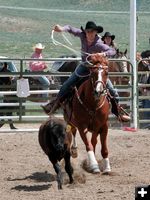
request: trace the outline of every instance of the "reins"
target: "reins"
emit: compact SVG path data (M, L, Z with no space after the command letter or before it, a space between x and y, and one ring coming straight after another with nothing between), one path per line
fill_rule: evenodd
M85 105L81 99L77 89L78 88L74 87L76 96L78 100L83 107L88 113L89 115L94 116L94 112L95 113L93 110L89 110L87 106L85 106Z

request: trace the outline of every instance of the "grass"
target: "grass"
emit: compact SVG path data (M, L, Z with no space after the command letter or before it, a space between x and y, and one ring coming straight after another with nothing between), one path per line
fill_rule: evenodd
M55 24L66 25L64 24L69 24L76 27L85 26L85 23L89 20L93 20L98 24L104 26L104 31L109 31L116 35L116 42L118 46L122 51L127 48L129 52L130 35L129 31L130 27L130 18L129 14L110 14L92 13L80 12L82 13L74 12L59 12L37 11L26 10L4 9L0 8L0 21L1 25L0 34L0 39L1 43L0 48L0 55L16 58L20 57L20 58L24 57L29 58L32 53L32 48L34 44L38 42L42 42L46 47L44 51L44 57L57 57L61 55L73 53L64 48L53 45L50 36L50 31ZM116 0L112 1L108 0L103 1L97 0L93 0L93 4L88 1L73 1L65 0L64 4L68 6L63 7L62 1L58 0L53 1L43 0L44 1L34 0L30 1L28 0L24 1L14 0L4 1L6 0L0 0L0 6L11 6L35 8L43 8L50 9L54 8L61 9L71 9L76 10L80 9L85 10L111 10L128 11L129 9L129 1L122 1ZM137 23L137 51L142 51L150 48L149 41L149 24L150 18L149 14L140 13L138 16L139 20ZM150 4L147 0L143 0L140 6L144 11L148 11L149 7L145 5ZM80 41L72 38L75 49L80 47Z

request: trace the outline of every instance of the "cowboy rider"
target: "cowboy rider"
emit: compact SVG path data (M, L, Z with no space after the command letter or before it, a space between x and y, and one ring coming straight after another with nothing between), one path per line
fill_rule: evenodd
M44 106L42 106L45 112L50 115L54 113L60 106L60 103L64 101L70 90L80 82L80 83L87 79L87 75L89 74L89 70L85 65L87 56L90 54L95 53L99 53L99 55L104 56L111 57L115 55L117 51L113 48L103 43L100 36L97 34L103 32L103 27L101 26L97 26L93 21L89 21L86 23L85 30L82 26L81 29L73 27L69 25L66 25L63 27L59 25L55 25L53 29L54 31L59 32L67 32L75 36L80 38L81 42L81 52L82 62L78 65L77 69L77 73L73 72L72 74L63 85L60 90L55 101L51 102L48 104ZM120 113L120 106L118 106L118 100L117 100L119 96L116 90L114 89L112 84L110 80L108 79L107 83L107 87L110 93L113 98L112 98L111 102L114 107L115 104L116 108L117 109L112 109L113 114L117 116L120 121L129 121L130 117L124 113Z

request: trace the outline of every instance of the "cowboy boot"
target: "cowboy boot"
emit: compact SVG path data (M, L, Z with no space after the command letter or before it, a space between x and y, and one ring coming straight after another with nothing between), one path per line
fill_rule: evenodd
M111 96L110 100L112 105L112 109L111 110L113 114L117 116L118 120L122 122L129 122L131 119L127 112L118 104L118 100L117 99L113 97L113 99Z
M57 99L53 100L49 103L43 106L42 104L41 106L46 114L49 115L53 114L59 107L60 109L60 101L58 97Z

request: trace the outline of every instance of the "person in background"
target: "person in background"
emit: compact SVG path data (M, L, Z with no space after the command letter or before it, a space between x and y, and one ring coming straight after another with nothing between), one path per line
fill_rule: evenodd
M44 61L36 60L34 62L34 60L30 62L29 63L29 70L33 72L34 70L34 72L37 71L43 71L48 68L47 67L47 66L45 62ZM43 59L42 50L46 47L44 46L40 43L38 43L34 46L33 50L34 48L34 51L31 57L31 58L36 59ZM44 86L42 87L46 90L48 90L50 86L50 82L47 77L43 75L44 76L37 77L33 77L38 80L39 80L39 82ZM48 97L48 96L47 92L46 94L43 94L43 97Z
M114 44L115 35L113 35L109 32L104 32L106 33L102 36L101 40L102 38L103 43L115 49L117 49L117 47L115 43Z
M8 67L7 67L9 71L14 72L18 72L18 71L14 63L12 62L7 62Z
M3 67L4 63L7 64L7 70L9 70L11 72L18 72L18 71L15 65L12 61L8 61L6 60L7 61L1 60L0 61L0 69L4 68ZM0 59L2 58L6 58L8 57L2 56L0 56Z
M146 71L150 71L150 50L145 50L147 51L144 51L140 54L138 56L140 62L140 59ZM141 96L150 96L150 87L142 87L140 88ZM142 108L147 109L149 109L150 107L150 99L146 98L141 100L142 104ZM142 112L141 116L142 120L150 120L150 111L147 110L147 111ZM150 84L150 74L146 73L148 74L143 75L142 83L145 84ZM142 125L141 123L141 128L142 128L146 129L144 128L150 129L150 123L143 123ZM146 60L141 60L143 59L148 59Z
M50 115L54 113L60 106L60 103L64 101L70 90L75 86L84 81L88 78L89 70L86 66L86 59L88 55L95 53L99 53L99 55L104 56L110 57L115 55L116 54L116 50L103 43L98 33L102 33L103 32L103 28L102 26L98 26L92 21L88 21L84 29L81 25L81 29L67 25L63 26L57 25L54 26L53 30L57 32L67 32L75 36L75 37L79 37L81 42L81 54L82 62L78 65L77 69L77 73L73 72L72 74L63 85L60 90L55 101L48 104L44 106L42 106L45 112ZM114 99L119 96L117 92L113 87L111 82L108 78L107 87L109 89L110 93L114 98ZM128 121L130 120L128 116L124 115L123 116L119 110L117 113L117 117L123 121ZM119 108L119 105L115 107ZM116 103L117 105L117 100Z

